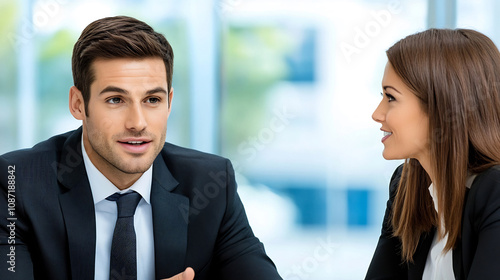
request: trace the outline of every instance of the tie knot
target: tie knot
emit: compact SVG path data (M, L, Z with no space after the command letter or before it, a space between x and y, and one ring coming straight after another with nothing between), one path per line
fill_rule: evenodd
M115 193L105 199L112 201L116 201L117 205L118 214L118 218L129 217L134 215L137 206L142 197L138 192L132 191L133 192L128 192L123 194Z

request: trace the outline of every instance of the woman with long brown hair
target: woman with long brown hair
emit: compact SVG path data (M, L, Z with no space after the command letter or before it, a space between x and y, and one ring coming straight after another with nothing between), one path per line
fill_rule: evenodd
M489 38L476 31L465 29L431 29L404 38L387 50L388 61L382 82L383 98L372 117L379 123L384 134L382 140L384 147L383 155L385 159L405 159L404 164L395 171L390 183L390 193L380 238L365 279L500 279L500 166L500 57L500 52Z

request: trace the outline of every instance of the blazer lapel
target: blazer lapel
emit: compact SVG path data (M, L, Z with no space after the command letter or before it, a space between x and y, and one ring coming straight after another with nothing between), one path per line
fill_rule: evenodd
M464 268L462 264L462 254L463 256L462 247L462 237L461 235L453 250L452 258L453 262L453 268L455 279L463 279L465 276ZM466 191L464 199L464 209L462 214L462 218L461 233L465 232L464 231L464 217L463 217L465 210L465 205L467 204L467 200L470 188L466 188Z
M168 170L160 152L153 165L153 179L151 191L151 198L153 221L155 256L155 270L157 279L161 279L169 277L181 272L185 269L185 258L187 247L187 238L189 210L189 199L182 195L171 192L179 184Z
M96 233L94 203L83 160L81 148L81 128L68 138L63 147L60 161L58 164L58 180L62 186L62 191L59 197L60 206L63 215L67 233L72 279L94 279L95 263L95 255Z
M423 233L420 239L418 244L417 249L413 257L413 262L409 266L409 279L421 279L425 268L426 261L434 236L436 233L436 229L434 226L429 233Z

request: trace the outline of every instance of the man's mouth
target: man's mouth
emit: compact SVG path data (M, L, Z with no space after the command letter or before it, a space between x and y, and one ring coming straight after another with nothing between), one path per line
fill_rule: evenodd
M134 154L142 154L148 151L150 146L151 146L152 141L148 139L140 140L130 140L124 139L124 141L118 141L119 144L128 152Z
M146 143L145 141L128 141L126 142L120 142L122 143L134 145L140 145Z

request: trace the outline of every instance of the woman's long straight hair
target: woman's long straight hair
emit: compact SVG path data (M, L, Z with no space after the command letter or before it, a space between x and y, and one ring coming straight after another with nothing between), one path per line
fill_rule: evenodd
M431 182L426 172L416 159L406 159L393 208L392 223L395 236L399 237L402 243L402 256L404 261L411 262L421 235L436 226L440 237L448 235L445 251L451 250L460 239L461 223L466 187L466 180L468 173L479 173L500 162L500 53L492 41L484 35L476 31L465 29L432 29L406 37L398 42L387 51L388 60L398 75L420 100L422 108L429 118L429 145L430 157L439 208L437 216L428 188ZM443 231L440 225L444 225Z

